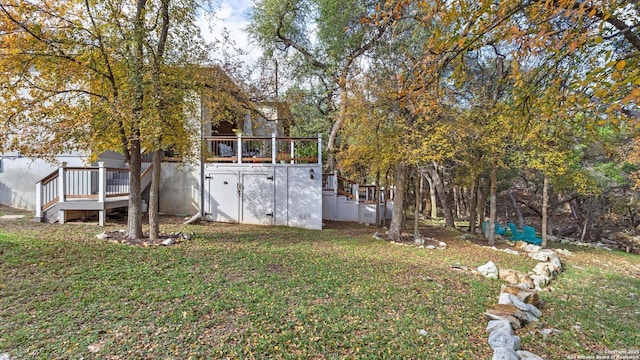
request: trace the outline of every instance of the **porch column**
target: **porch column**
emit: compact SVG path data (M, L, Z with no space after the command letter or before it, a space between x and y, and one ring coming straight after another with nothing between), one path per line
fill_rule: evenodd
M67 164L66 162L63 162L61 167L59 167L58 172L58 186L59 202L65 202L65 170L64 170Z
M356 183L351 186L352 192L355 198L356 204L359 204L359 185Z
M58 172L58 186L59 202L61 203L65 202L65 186L66 188L65 179L65 168L68 164L65 162L63 162L61 167L59 167ZM60 224L64 224L66 220L66 216L65 210L58 210L58 220Z
M295 158L295 143L293 139L291 139L290 144L290 159L291 157L290 163L293 164L295 163L294 156Z
M317 163L321 165L322 165L322 134L320 133L318 133L318 156Z
M106 169L103 162L98 162L98 201L101 205L101 209L99 211L99 225L104 226L106 218L105 201L106 203Z
M42 217L42 210L43 202L42 200L43 196L42 181L38 181L36 184L36 197L35 202L36 206L35 209L36 213L34 219L38 219L38 221L41 221Z
M238 136L237 141L237 159L238 163L242 163L242 135L243 134L239 133L236 135Z
M98 202L100 202L104 203L106 200L106 169L104 165L104 162L98 162Z
M276 133L274 132L272 132L271 146L272 148L272 164L276 164L276 155L278 150L276 147Z

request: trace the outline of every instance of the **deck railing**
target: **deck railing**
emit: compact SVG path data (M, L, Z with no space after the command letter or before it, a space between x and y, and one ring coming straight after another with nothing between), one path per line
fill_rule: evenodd
M322 141L320 133L317 137L278 137L273 133L271 137L257 136L244 136L240 134L236 136L204 136L205 146L205 161L210 162L251 163L262 163L317 164L321 164L322 154Z
M376 203L376 201L380 203L384 202L385 198L388 200L393 200L393 193L392 189L386 192L384 188L380 188L378 192L375 185L361 185L353 181L338 175L335 171L334 173L324 173L323 176L322 186L324 191L333 191L338 194L343 195L353 200L363 203Z
M348 197L353 200L359 200L359 185L355 182L343 177L338 175L334 172L335 173L323 173L323 190L332 190L337 193Z
M44 212L58 202L65 202L69 200L82 200L103 202L109 197L129 196L129 181L130 171L126 168L106 168L103 162L99 162L98 166L82 167L69 167L64 165L36 183L36 217L41 218ZM141 163L141 177L145 176L151 169L151 163L146 161Z

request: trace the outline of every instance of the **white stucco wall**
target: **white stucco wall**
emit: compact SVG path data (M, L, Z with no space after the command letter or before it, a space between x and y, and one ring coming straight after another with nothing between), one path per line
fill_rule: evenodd
M19 157L17 153L0 154L0 204L20 209L35 211L35 201L36 183L57 169L62 162L67 162L67 166L84 166L86 157L79 154L69 154L61 155L56 158L57 163L49 163L42 160Z
M159 212L172 215L193 215L199 212L199 207L200 166L196 165L177 163L163 163L161 169L161 174L159 206Z
M321 165L315 164L303 165L287 166L287 203L288 225L293 227L297 227L313 229L322 229L322 170Z

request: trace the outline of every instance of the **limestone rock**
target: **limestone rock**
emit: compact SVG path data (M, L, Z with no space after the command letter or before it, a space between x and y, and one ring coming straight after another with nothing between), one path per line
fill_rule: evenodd
M526 303L531 305L537 306L539 302L539 297L536 291L528 289L524 289L520 287L511 285L502 285L500 292L503 293L507 293L515 295Z
M525 312L512 305L498 304L486 310L485 315L489 320L500 320L504 319L509 321L514 329L518 329L519 328L528 321L528 317Z
M553 271L557 273L561 272L562 268L562 264L559 258L553 258L550 262L550 266Z
M0 353L0 360L10 360L10 356L9 353Z
M499 299L498 303L504 305L512 305L519 309L520 310L525 311L529 311L529 304L524 303L520 298L515 295L507 293L501 293L499 297Z
M529 244L527 243L524 248L525 251L535 253L535 252L539 252L541 249L541 247L537 245Z
M525 315L526 313L528 319L527 320L528 323L537 322L539 321L538 317L529 312L525 312Z
M488 323L486 331L489 334L493 332L494 331L503 331L508 333L513 336L513 330L509 321L507 320L490 320Z
M501 251L509 254L517 255L521 254L518 251L506 248L506 249L501 250Z
M105 240L108 239L108 234L107 236L106 232L102 232L102 233L96 235L97 238L101 240Z
M543 288L549 284L550 278L547 277L542 275L532 275L531 278L533 282L536 289L541 289Z
M499 277L499 273L498 269L492 261L490 261L484 265L482 265L477 268L480 273L484 276L488 278L492 278L496 279Z
M542 249L536 252L531 252L527 255L530 255L528 256L534 259L542 262L546 262L550 261L554 258L558 257L556 253L553 250L549 249Z
M518 329L522 327L523 326L523 322L516 318L512 316L507 314L497 315L493 313L489 312L485 312L484 314L486 319L491 321L492 320L503 320L509 322L512 328L514 329Z
M510 269L506 269L499 272L499 278L507 282L512 285L518 285L525 288L533 288L534 284L530 276L515 270Z
M520 248L522 249L526 248L529 244L523 241L519 241L521 240L517 241L516 242L515 244L516 248Z
M512 349L504 347L494 349L492 360L519 360L519 358L516 352Z
M532 271L537 275L541 275L550 278L552 274L551 265L551 263L542 262L538 262Z
M527 311L531 313L538 318L542 316L542 312L535 306L531 304L527 304L529 309Z
M519 350L521 347L521 343L519 337L511 334L507 332L500 330L496 330L489 335L488 342L491 347L494 351L498 348L503 347L515 350Z
M519 351L517 351L517 356L518 354L520 360L544 360L543 358L530 352L521 350Z
M163 241L162 241L161 245L168 246L170 246L176 244L176 242L174 238L170 237L171 238L168 238Z

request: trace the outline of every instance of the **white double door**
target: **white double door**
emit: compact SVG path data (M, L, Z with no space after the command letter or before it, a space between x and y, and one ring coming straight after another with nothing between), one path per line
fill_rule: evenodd
M225 222L234 222L252 224L274 224L274 203L275 185L273 171L246 172L242 171L214 172L206 175L206 188L208 196L207 216L214 221Z

